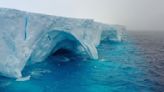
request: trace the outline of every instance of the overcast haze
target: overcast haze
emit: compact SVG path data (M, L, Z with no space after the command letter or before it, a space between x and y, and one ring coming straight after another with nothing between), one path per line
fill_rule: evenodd
M81 18L91 18L96 20L102 22L110 24L119 24L124 25L130 30L164 30L164 0L0 0L0 7L11 8L28 11L32 12L43 13L52 15L63 16Z

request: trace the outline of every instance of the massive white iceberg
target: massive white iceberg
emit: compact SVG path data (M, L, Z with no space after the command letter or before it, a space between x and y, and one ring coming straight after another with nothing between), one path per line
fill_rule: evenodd
M96 22L94 20L86 19L81 19L69 18L54 16L40 14L32 13L11 9L1 8L0 11L0 75L13 78L18 78L22 77L21 71L22 71L25 66L28 62L28 61L39 62L43 61L45 59L50 55L54 53L58 50L61 49L65 49L70 50L74 52L84 52L84 51L93 59L98 59L98 53L96 47L97 46L99 45L101 40L105 39L121 41L122 30L124 30L124 27L115 25L108 25ZM102 37L101 36L105 34L109 34Z

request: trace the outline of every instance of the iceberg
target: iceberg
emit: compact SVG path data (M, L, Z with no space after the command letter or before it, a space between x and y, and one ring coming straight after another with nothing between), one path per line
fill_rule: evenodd
M122 34L125 29L123 26L117 25L109 25L97 22L91 19L83 19L71 18L55 16L41 14L25 12L26 11L21 11L13 9L0 8L0 58L0 75L12 78L20 78L22 77L22 73L21 73L23 69L29 62L30 65L30 62L35 63L43 61L49 56L61 49L64 49L79 53L85 52L91 59L98 59L98 53L96 48L100 43L101 41L106 39L107 40L122 41Z

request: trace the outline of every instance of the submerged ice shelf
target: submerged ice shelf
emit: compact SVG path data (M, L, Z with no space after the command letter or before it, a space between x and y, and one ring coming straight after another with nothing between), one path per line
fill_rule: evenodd
M0 74L7 77L18 78L22 77L21 71L22 71L26 64L30 62L40 62L46 59L46 58L60 49L64 49L79 53L85 52L90 58L94 59L98 59L98 53L96 47L100 44L101 40L107 39L108 40L121 41L122 39L122 32L126 29L122 26L118 25L109 25L97 22L93 20L89 19L83 19L69 18L54 16L39 14L34 13L30 13L22 11L10 9L1 8L0 11L0 58ZM105 34L110 34L106 36L102 35Z

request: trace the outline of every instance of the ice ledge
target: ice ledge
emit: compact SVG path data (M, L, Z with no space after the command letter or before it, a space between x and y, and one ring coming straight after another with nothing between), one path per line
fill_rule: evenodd
M4 76L15 78L19 78L22 77L21 72L28 61L30 60L39 62L44 60L45 58L59 49L62 48L68 49L74 51L84 51L93 59L98 59L98 53L96 48L100 43L100 41L106 39L110 40L121 41L122 39L122 32L125 28L123 26L113 25L109 25L96 22L94 20L88 19L83 19L69 18L54 16L39 14L26 12L12 9L0 8L0 58L0 70L0 74Z

